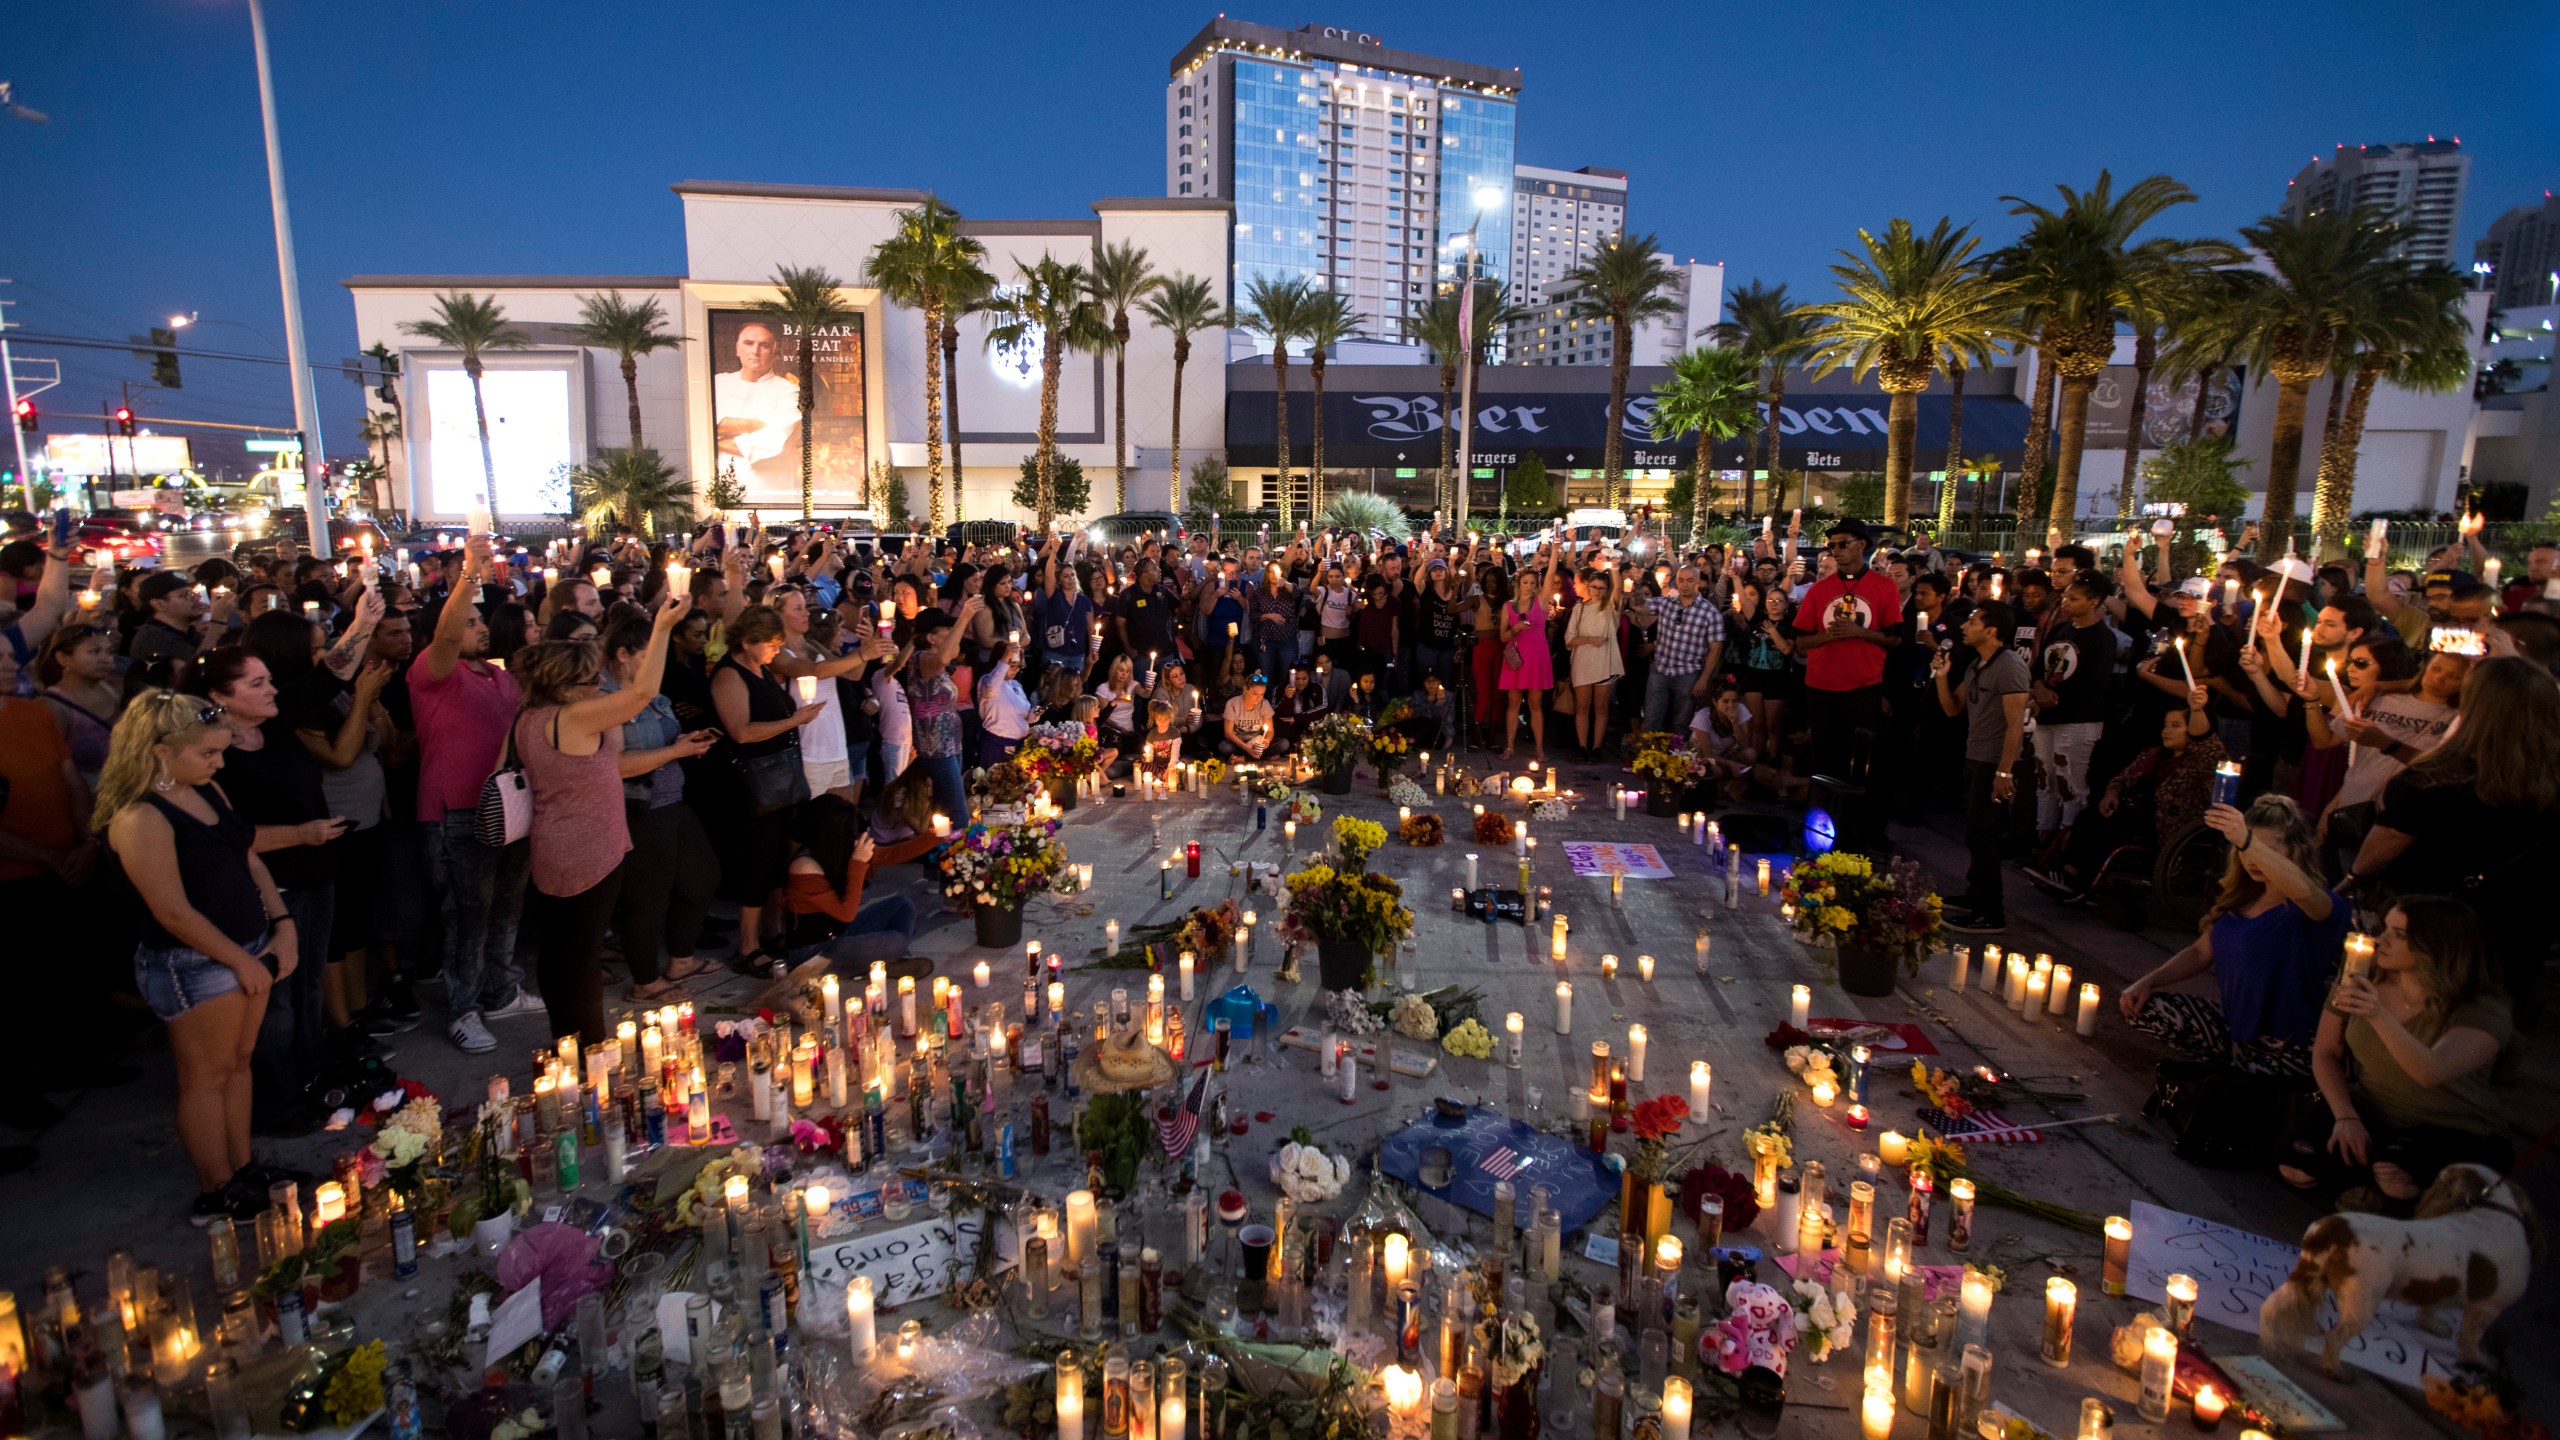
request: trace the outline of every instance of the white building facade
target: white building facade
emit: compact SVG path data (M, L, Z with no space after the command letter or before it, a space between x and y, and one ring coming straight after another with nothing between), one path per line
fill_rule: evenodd
M580 344L572 330L585 297L619 290L627 300L656 299L682 344L638 361L641 437L705 497L717 476L738 482L747 506L779 518L800 511L797 338L753 312L780 266L818 266L839 278L856 319L815 343L816 399L808 430L816 514L885 520L884 480L902 478L917 519L927 514L923 317L859 282L871 253L925 191L693 181L679 183L688 264L684 276L359 276L349 280L361 345L385 344L399 359L403 437L392 457L394 503L417 517L455 519L479 501L485 483L471 387L456 354L406 332L448 290L494 297L531 345L488 354L483 385L501 520L557 516L568 508L560 472L630 443L629 396L615 354ZM1001 283L1044 255L1083 264L1104 244L1135 243L1159 273L1219 276L1227 260L1228 207L1221 201L1175 198L1096 200L1090 218L961 222ZM1040 350L990 348L985 316L963 319L955 369L961 470L944 506L947 519L1027 519L1010 495L1038 435ZM1135 314L1127 364L1128 506L1159 507L1170 489L1172 338ZM1115 508L1109 359L1076 353L1065 361L1056 420L1060 451L1085 467L1095 515ZM1183 370L1183 465L1220 453L1224 410L1223 332L1195 336L1193 361Z
M2412 229L2399 254L2412 262L2454 263L2454 247L2468 175L2469 157L2462 153L2459 139L2440 140L2430 136L2426 141L2336 147L2330 158L2312 160L2289 182L2281 211L2292 217L2314 210L2342 211L2370 206Z
M1545 296L1506 328L1507 352L1511 363L1552 366L1606 366L1612 363L1615 341L1609 320L1574 317L1569 293ZM1634 327L1631 339L1631 363L1640 366L1663 365L1680 352L1707 343L1702 332L1721 319L1724 268L1720 263L1671 262L1672 284L1666 293L1677 308L1671 315L1644 319Z

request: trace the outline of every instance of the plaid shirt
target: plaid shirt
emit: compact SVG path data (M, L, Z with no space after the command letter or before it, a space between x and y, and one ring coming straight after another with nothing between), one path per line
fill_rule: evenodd
M1684 608L1674 595L1655 600L1652 607L1657 620L1654 669L1661 674L1678 675L1697 673L1703 666L1709 648L1724 641L1725 625L1717 605L1703 594Z

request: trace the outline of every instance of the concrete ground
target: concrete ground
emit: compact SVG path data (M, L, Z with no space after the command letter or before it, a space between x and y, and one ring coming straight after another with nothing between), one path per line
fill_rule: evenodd
M1875 1123L1863 1137L1810 1104L1762 1037L1787 1016L1789 985L1814 985L1813 1013L1920 1023L1954 1069L1987 1062L2022 1076L2065 1078L2090 1098L2056 1113L2116 1112L2121 1121L2057 1131L2042 1145L1973 1147L1974 1168L2028 1192L2096 1213L2121 1213L2134 1198L2287 1239L2314 1214L2270 1177L2200 1171L2178 1161L2139 1112L2159 1051L2115 1016L2113 994L2183 941L2165 930L2125 934L2084 910L2057 910L2022 883L2013 887L2009 947L2049 952L2109 998L2096 1039L1947 990L1942 958L1888 999L1863 1001L1830 987L1765 899L1724 908L1702 849L1675 840L1672 822L1633 814L1622 823L1588 799L1572 821L1539 825L1538 878L1572 920L1573 1034L1555 1035L1546 932L1463 920L1447 907L1469 849L1479 852L1488 884L1509 881L1511 857L1465 839L1468 801L1439 798L1451 841L1421 852L1391 840L1372 865L1404 881L1418 917L1410 966L1414 986L1475 986L1492 1029L1514 1008L1528 1016L1525 1084L1542 1092L1541 1123L1564 1128L1595 1038L1623 1051L1628 1022L1648 1027L1651 1090L1686 1094L1688 1060L1706 1058L1716 1073L1708 1150L1730 1168L1744 1166L1739 1132L1763 1119L1782 1086L1799 1095L1796 1159L1820 1159L1838 1187L1879 1131L1917 1129L1908 1082L1880 1064L1869 1092ZM168 1056L147 1054L141 1083L78 1097L33 1170L0 1181L0 1234L12 1239L0 1278L31 1309L47 1265L70 1265L94 1298L111 1246L190 1274L211 1320L203 1236L183 1220L192 1185L169 1123ZM2070 1436L2082 1395L2106 1396L2125 1435L2160 1429L2134 1418L2134 1378L2105 1363L2105 1331L2142 1307L2099 1294L2097 1240L1984 1205L1970 1258L2006 1267L2011 1287L1992 1313L1993 1395L2055 1434ZM1232 794L1161 805L1165 846L1200 840L1204 873L1160 902L1148 804L1088 804L1066 820L1069 856L1095 865L1095 890L1034 905L1024 932L1077 961L1099 943L1106 918L1131 926L1170 919L1229 894L1228 860L1281 861L1279 823L1260 833ZM1218 1144L1255 1205L1268 1208L1267 1160L1293 1124L1306 1123L1328 1147L1358 1156L1441 1095L1506 1105L1510 1078L1502 1064L1447 1057L1431 1081L1399 1078L1344 1108L1320 1085L1309 1053L1267 1047L1228 1082L1238 1108L1275 1117ZM392 1041L397 1067L453 1102L478 1093L488 1073L525 1074L544 1038L538 1019L499 1023L500 1051L464 1057L444 1042L431 1010L430 1024ZM2430 1423L2416 1396L2368 1377L2342 1386L2297 1365L2288 1370L2358 1435L2406 1435ZM1816 1367L1798 1353L1784 1434L1840 1436L1854 1426L1859 1372L1850 1357ZM1628 884L1622 909L1610 906L1606 882L1572 877L1559 846L1576 839L1654 842L1676 878ZM429 1261L418 1283L369 1290L354 1308L360 1334L398 1337L446 1295L456 1261ZM2036 1360L2042 1278L2058 1269L2081 1281L2075 1362L2059 1371ZM2549 1269L2489 1340L2513 1362L2557 1352ZM2552 1048L2538 1035L2515 1099L2519 1145L2555 1118ZM1322 1025L1313 955L1300 986L1274 984L1268 936L1248 979L1282 1010L1280 1025ZM915 948L957 978L981 957L967 922L935 917ZM1963 858L1951 831L1896 831L1895 842L1952 880ZM316 1171L355 1141L326 1135L261 1151ZM694 988L705 1011L751 1003L755 986L726 977ZM1127 972L1069 972L1070 1003L1089 1005ZM1393 810L1366 784L1326 808L1393 822ZM2198 1338L2214 1354L2249 1353L2255 1341L2203 1324ZM2553 1413L2551 1376L2518 1362L2538 1413ZM1567 765L1565 784L1601 794L1614 771ZM1693 973L1691 938L1702 925L1715 935L1710 977ZM2560 1214L2546 1165L2528 1177L2545 1214ZM1056 1159L1033 1183L1063 1192L1067 1164ZM1651 952L1660 962L1650 985L1636 979L1635 955ZM1943 1219L1924 1262L1949 1264ZM1625 962L1614 984L1599 979L1601 952ZM1576 1273L1601 1284L1602 1268L1575 1258ZM1898 1186L1886 1185L1879 1208L1898 1204ZM1704 1286L1693 1246L1689 1284ZM1907 1414L1896 1433L1923 1433Z

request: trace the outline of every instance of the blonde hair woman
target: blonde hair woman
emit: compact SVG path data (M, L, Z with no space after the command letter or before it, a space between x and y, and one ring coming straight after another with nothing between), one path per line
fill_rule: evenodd
M272 984L293 974L298 954L294 921L265 865L254 852L256 828L236 811L216 780L232 737L221 706L201 697L153 689L134 699L115 728L101 778L94 816L145 906L135 964L137 986L168 1031L178 1075L177 1127L200 1187L191 1218L201 1226L219 1217L250 1218L267 1203L250 1149L251 1060Z
M2307 1078L2328 984L2352 917L2345 902L2327 888L2311 823L2295 801L2280 795L2265 795L2243 811L2223 804L2207 809L2204 820L2233 845L2220 893L2198 939L2120 993L2121 1008L2134 1027L2180 1051L2249 1071ZM2220 997L2162 992L2161 988L2211 969Z

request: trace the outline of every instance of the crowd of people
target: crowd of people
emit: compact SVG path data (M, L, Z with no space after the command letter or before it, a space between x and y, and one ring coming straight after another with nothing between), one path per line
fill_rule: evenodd
M1496 769L1531 760L1617 763L1672 736L1699 764L1683 807L1823 804L1876 822L1962 816L1958 931L2003 934L2012 876L2080 905L2146 855L2213 835L2228 858L2195 940L2121 995L2130 1022L2185 1056L2298 1083L2328 1116L2285 1142L2289 1181L2403 1202L2442 1164L2500 1153L2494 1078L2534 1010L2549 943L2524 906L2560 818L2560 634L2547 544L2496 594L2476 535L2407 572L2256 554L2247 532L2203 574L2175 574L2168 536L2134 531L2110 557L2083 545L1974 557L1850 520L1686 548L1652 538L1156 534L1109 546L1070 532L986 547L710 526L671 542L616 535L501 555L486 538L400 557L273 557L80 576L81 559L17 514L0 565L16 613L0 650L0 890L26 941L85 960L43 973L0 1121L41 1128L49 1086L99 1067L95 1016L148 1008L178 1056L180 1129L206 1218L265 1205L252 1137L308 1131L381 1042L422 1022L419 988L440 989L444 1038L479 1054L513 1021L603 1040L611 988L650 1004L717 964L755 976L904 955L921 911L875 871L926 856L936 819L968 816L975 776L1045 725L1084 725L1120 768L1288 754L1325 716L1349 713ZM2378 937L2373 972L2332 983L2357 918Z

